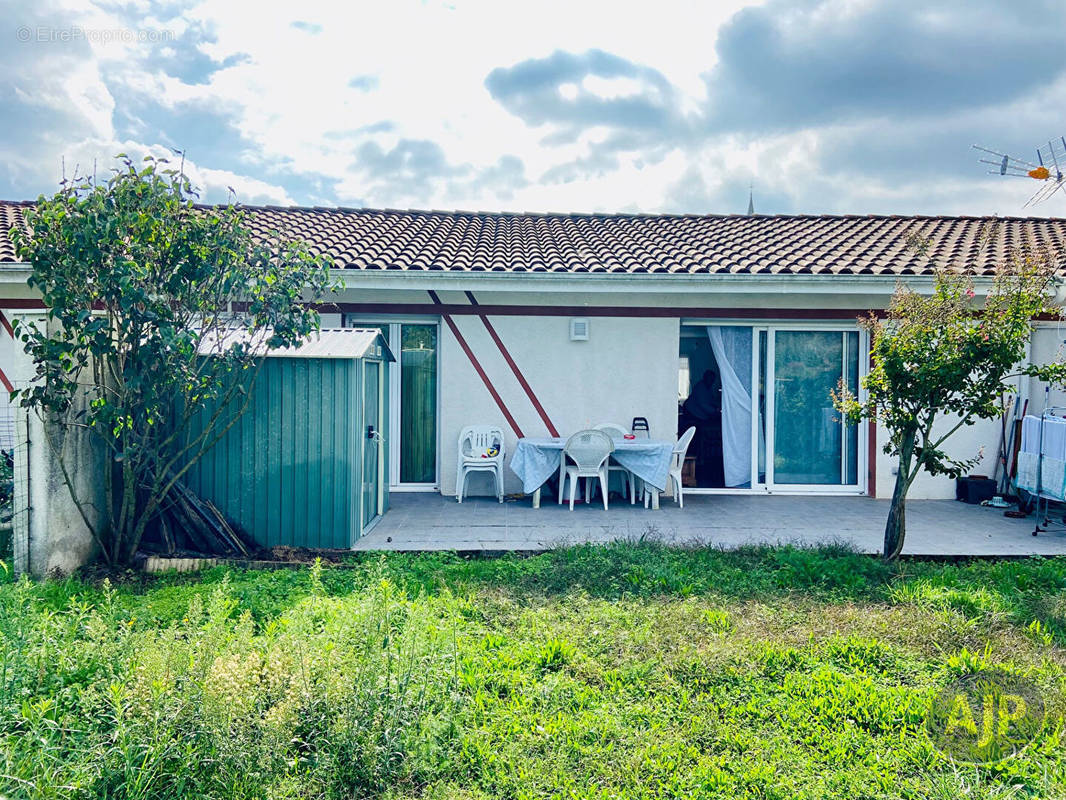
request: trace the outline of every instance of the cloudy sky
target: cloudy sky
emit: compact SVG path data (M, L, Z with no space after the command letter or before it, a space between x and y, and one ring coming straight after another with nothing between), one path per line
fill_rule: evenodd
M186 151L190 173L208 201L226 201L230 186L243 203L495 210L729 213L746 211L750 184L760 213L926 213L1066 216L1066 193L1023 211L1034 182L986 175L970 145L980 142L1033 160L1035 145L1066 133L1066 50L1060 42L1062 0L803 0L656 2L561 0L463 2L290 2L217 0L199 4L145 0L85 3L0 1L0 177L0 199L22 199L53 191L63 169L106 170L113 155Z

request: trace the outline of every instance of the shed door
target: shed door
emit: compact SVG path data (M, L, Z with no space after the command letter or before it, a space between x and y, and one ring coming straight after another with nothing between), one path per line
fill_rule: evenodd
M364 435L362 482L362 516L363 530L381 514L381 506L382 449L384 445L383 424L383 405L381 401L382 386L381 381L381 365L377 362L367 360L364 364L364 417L366 428Z

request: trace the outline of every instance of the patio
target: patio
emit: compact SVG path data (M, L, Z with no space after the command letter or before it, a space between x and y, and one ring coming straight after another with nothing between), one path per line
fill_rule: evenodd
M651 538L668 544L713 546L731 548L757 544L792 544L808 546L832 542L847 543L862 552L879 553L889 501L856 496L713 495L686 496L684 511L666 497L657 512L612 499L611 509L580 505L572 512L547 498L540 509L532 509L529 497L499 504L495 498L468 497L462 504L437 494L392 493L390 511L355 545L357 550L537 551L573 544ZM945 500L908 502L908 531L904 555L978 556L1066 555L1066 532L1049 532L1032 537L1033 518L1007 519L1000 510Z

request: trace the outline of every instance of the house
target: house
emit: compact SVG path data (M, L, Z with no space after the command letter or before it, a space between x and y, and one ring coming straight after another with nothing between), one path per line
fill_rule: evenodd
M897 283L927 290L937 266L964 266L974 271L977 293L987 289L995 265L1013 248L1024 244L1066 245L1066 219L975 217L533 214L316 208L249 207L247 220L256 231L282 230L332 257L345 288L322 309L324 327L380 327L400 362L390 375L389 490L455 492L457 436L463 425L496 422L505 429L509 453L520 436L564 435L607 420L629 425L635 416L647 419L653 437L672 438L685 421L683 404L704 376L721 387L722 424L700 433L692 492L857 494L889 496L893 463L882 451L886 434L871 424L846 427L832 408L828 393L842 381L856 389L868 366L868 341L856 317L886 308ZM0 308L6 320L41 309L7 238L0 238ZM951 441L950 450L965 458L984 452L978 472L993 473L1001 428L997 420L962 429ZM1058 321L1034 323L1033 360L1054 359L1066 335ZM0 335L0 367L8 384L26 376L10 338ZM952 481L923 475L910 492L913 498L953 497ZM1017 387L1034 411L1043 406L1045 389L1026 379ZM0 203L0 229L20 224L22 203ZM493 493L488 480L474 476L470 493ZM516 477L508 473L506 491L520 491Z

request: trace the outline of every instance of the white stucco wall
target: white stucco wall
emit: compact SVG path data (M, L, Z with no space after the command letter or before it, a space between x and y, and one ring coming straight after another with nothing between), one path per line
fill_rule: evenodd
M1050 363L1058 360L1066 360L1066 321L1058 322L1042 322L1037 324L1034 329L1031 346L1031 362L1038 364ZM1053 406L1066 406L1066 391L1055 389L1045 392L1049 388L1042 382L1033 379L1028 381L1029 413L1040 414L1047 404Z
M972 426L964 426L954 433L945 444L944 450L956 459L971 459L983 454L979 464L970 470L970 474L982 474L991 477L994 473L1001 429L998 420L980 420ZM953 499L955 495L955 480L945 476L933 476L923 471L915 480L908 494L909 499ZM896 478L897 458L883 453L883 446L887 440L886 430L879 427L877 438L876 497L891 498ZM957 422L957 417L946 417L936 426L936 430L945 432Z
M0 327L0 368L17 389L30 377L32 366L24 353L20 342L10 336L6 330ZM0 447L7 449L13 448L15 444L15 408L6 389L0 386ZM4 313L10 323L12 320L12 313L8 311Z
M564 435L603 422L616 422L628 427L634 415L647 417L654 437L671 438L676 434L678 320L672 319L591 318L589 341L569 341L569 317L498 317L489 319L559 433ZM443 494L455 494L457 442L460 429L469 424L497 424L505 430L507 453L512 453L518 440L449 328L441 325L441 487ZM457 326L525 436L549 436L546 426L477 316L454 316ZM490 478L473 474L468 481L468 494L492 494ZM517 477L506 469L505 491L522 491Z
M590 342L569 342L569 316L526 316L490 315L490 320L557 428L564 435L587 425L611 420L626 425L637 415L649 417L654 435L675 435L678 342L681 318L700 319L699 308L742 308L745 321L753 308L760 310L757 321L775 322L780 308L843 310L832 318L844 322L872 308L886 307L894 284L885 284L878 292L785 292L778 290L732 292L722 284L680 293L623 291L601 291L594 294L558 291L475 291L480 305L574 306L576 317L582 307L608 306L679 309L676 317L590 317ZM479 422L496 423L506 430L508 451L512 453L517 439L447 326L442 321L440 373L440 484L443 494L455 494L456 442L462 426ZM477 316L455 313L453 319L526 436L547 435L544 424ZM1000 431L997 419L962 428L949 440L948 451L960 458L974 458L983 448L983 458L973 473L993 474ZM340 302L427 304L426 290L348 290L337 297ZM877 432L874 492L881 498L891 495L896 461L883 453L884 431ZM954 480L922 474L910 491L915 499L954 498ZM449 287L436 290L443 304L470 305L464 293ZM468 491L474 495L493 493L488 476L471 476ZM505 490L520 491L516 476L505 471Z
M978 421L975 425L961 429L950 438L945 449L953 456L959 458L972 458L983 448L984 456L979 465L973 468L972 474L995 475L997 454L1002 434L1000 419ZM1045 363L1066 359L1066 322L1035 322L1030 347L1030 362ZM1012 417L1020 413L1028 399L1028 414L1039 414L1045 406L1046 398L1050 405L1066 407L1066 391L1052 389L1045 396L1045 384L1034 379L1022 378L1017 383L1016 405L1012 412ZM954 498L954 482L949 478L932 476L922 473L915 481L909 496L916 499ZM883 431L878 432L877 493L881 498L890 496L894 485L896 460L882 453L881 448L886 438ZM945 430L954 422L946 417L938 429Z

